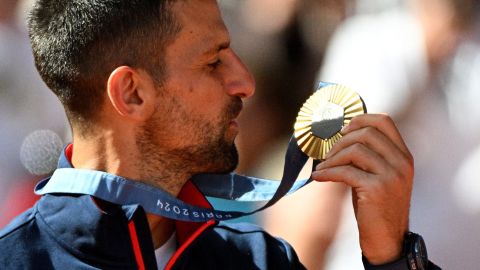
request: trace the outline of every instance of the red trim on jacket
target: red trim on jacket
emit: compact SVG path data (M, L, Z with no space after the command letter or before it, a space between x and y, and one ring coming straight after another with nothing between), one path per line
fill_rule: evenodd
M200 207L211 209L212 207L211 205L205 197L190 180L182 188L178 196L179 199L189 204ZM205 223L199 222L192 222L176 221L176 227L177 239L180 245L190 240L191 235L195 234Z
M214 226L217 222L214 220L210 220L210 221L203 223L197 223L202 225L197 229L197 230L193 232L193 234L189 236L189 238L185 241L180 246L175 252L170 259L165 268L166 269L171 269L182 254L191 244L195 239L201 235L204 231L210 227Z
M70 162L71 164L71 161L73 153L73 144L71 143L67 145L65 149L65 154L67 158Z
M211 220L207 222L194 222L176 221L176 234L179 247L176 251L172 256L167 264L165 269L171 269L184 251L189 247L194 240L198 237L207 229L216 225L218 221ZM178 198L187 203L197 206L210 209L213 207L211 205L205 197L191 181L188 181L182 188L178 196Z
M134 221L133 220L129 221L128 226L128 227L132 244L132 246L137 264L139 270L145 270L145 266L141 250L139 243L137 234Z

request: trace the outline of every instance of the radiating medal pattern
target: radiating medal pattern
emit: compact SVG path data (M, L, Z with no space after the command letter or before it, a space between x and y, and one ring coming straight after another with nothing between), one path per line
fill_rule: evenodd
M324 160L327 154L333 146L342 136L339 131L350 122L352 118L358 115L366 113L366 108L364 103L359 95L348 87L338 84L334 84L320 88L305 102L298 115L294 127L294 135L300 148L304 153L313 158L319 160Z

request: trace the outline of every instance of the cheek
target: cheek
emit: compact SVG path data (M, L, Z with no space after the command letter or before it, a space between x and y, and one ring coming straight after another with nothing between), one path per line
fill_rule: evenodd
M203 119L208 121L215 122L221 121L226 113L226 108L228 104L228 100L223 96L207 95L203 95L190 101L186 101L185 105L185 110L189 110L189 115L195 118Z
M175 89L172 94L182 108L182 110L186 112L187 117L190 117L194 119L206 121L213 123L219 124L225 114L225 110L228 105L230 98L223 89L221 80L211 73L203 73L200 77L197 73L188 80L176 80Z

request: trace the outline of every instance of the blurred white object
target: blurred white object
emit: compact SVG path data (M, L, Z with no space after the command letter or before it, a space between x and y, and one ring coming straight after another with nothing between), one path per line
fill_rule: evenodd
M415 88L423 89L428 79L428 70L422 34L417 21L409 12L402 10L395 10L375 15L363 15L354 17L341 26L331 41L319 79L323 81L337 82L347 85L359 93L366 103L369 112L388 112L392 115L400 115L412 98L412 93Z
M480 42L475 42L470 40L461 45L456 55L452 64L450 78L448 78L446 92L448 99L448 107L451 120L455 125L457 129L461 129L470 139L479 141L480 135L480 107L478 103L480 99Z
M480 145L470 156L465 159L458 171L452 183L452 189L458 204L463 211L469 214L474 215L480 215L480 174L478 170L480 162Z
M50 130L37 130L28 135L23 142L20 151L20 159L25 168L31 173L35 175L46 175L52 173L57 167L59 157L63 148L63 143L59 136L54 132Z

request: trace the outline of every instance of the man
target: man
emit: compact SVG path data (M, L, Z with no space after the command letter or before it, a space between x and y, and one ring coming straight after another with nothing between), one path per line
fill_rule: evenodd
M142 186L143 194L127 194L140 199L159 189L192 204L208 207L205 198L189 180L194 174L229 172L235 168L238 158L234 143L238 130L236 119L242 107L242 99L254 94L254 80L231 48L228 35L215 0L143 1L78 1L38 0L33 10L29 23L31 40L37 67L43 78L63 103L73 129L74 144L67 147L59 163L60 170L68 173L61 181L83 181L87 174L100 178L100 182L112 180L123 183L136 191ZM303 268L292 248L282 240L276 239L253 225L227 225L213 221L199 223L176 221L144 211L139 204L120 205L88 195L55 193L45 195L38 203L7 227L0 236L0 268L5 269L154 269L158 267L172 269L290 269ZM345 136L333 149L328 159L320 165L312 175L314 180L343 182L355 188L354 201L366 265L372 269L407 269L407 262L400 268L397 262L405 259L403 248L404 236L408 229L408 213L413 171L413 160L392 121L384 115L366 115L355 119L343 131ZM110 195L115 198L116 192L110 189Z

